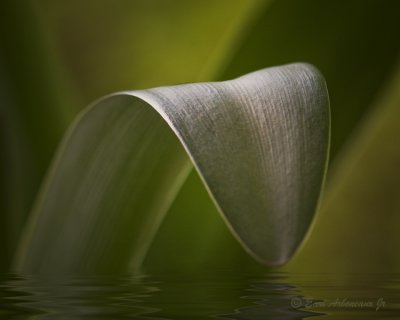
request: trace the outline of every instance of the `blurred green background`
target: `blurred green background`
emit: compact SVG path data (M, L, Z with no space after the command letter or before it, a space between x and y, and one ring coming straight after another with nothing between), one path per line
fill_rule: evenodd
M306 0L222 0L215 1L141 0L94 1L3 0L0 4L0 116L1 125L0 270L8 270L26 221L47 169L63 134L76 115L92 101L106 94L118 91L190 82L229 79L260 68L299 61L313 63L326 78L331 100L332 125L331 162L322 203L312 230L293 260L286 266L284 270L357 272L400 271L400 204L400 64L400 3L396 1L352 0L346 2ZM145 260L145 268L191 270L214 266L238 265L242 268L259 268L239 246L228 231L196 174L192 172L168 213Z

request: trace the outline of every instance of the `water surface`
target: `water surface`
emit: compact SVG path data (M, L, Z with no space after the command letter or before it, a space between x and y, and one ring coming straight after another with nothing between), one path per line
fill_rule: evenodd
M191 274L144 274L122 277L91 277L62 279L47 279L10 274L2 276L0 280L0 319L130 319L308 319L400 319L400 274L352 274L346 275L324 274L307 274L260 272L240 274L236 272L220 271Z

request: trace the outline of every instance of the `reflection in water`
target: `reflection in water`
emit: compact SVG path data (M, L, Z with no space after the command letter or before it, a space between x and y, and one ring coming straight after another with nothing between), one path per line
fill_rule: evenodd
M235 313L226 317L229 319L247 319L251 320L266 319L302 319L318 315L319 313L304 311L299 308L293 308L292 303L293 299L306 299L301 294L300 290L293 284L287 282L287 274L268 274L250 284L251 288L246 290L249 293L241 298L249 301L253 305L237 309Z
M14 276L0 285L1 296L0 313L1 319L33 319L37 320L58 319L123 319L128 318L143 319L155 319L148 315L160 311L154 308L143 306L144 299L159 290L143 277L116 278L110 277L75 279L56 281L52 279L23 278ZM163 319L158 316L156 319Z
M231 272L182 275L141 275L125 277L90 277L77 279L55 280L9 275L0 280L0 319L33 319L37 320L52 319L220 319L304 319L310 317L314 319L397 319L400 311L400 275L354 275L344 278L333 275L305 275L282 273L253 274L241 275ZM376 311L376 304L380 300L386 302Z

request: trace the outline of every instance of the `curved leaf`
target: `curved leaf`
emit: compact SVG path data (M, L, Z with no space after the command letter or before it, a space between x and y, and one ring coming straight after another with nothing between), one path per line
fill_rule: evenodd
M7 269L38 188L61 137L77 112L95 97L126 88L156 86L162 83L178 83L196 80L210 79L226 55L231 52L236 40L266 1L262 0L217 1L185 2L174 0L164 3L152 0L140 1L122 0L117 5L112 1L83 1L54 2L27 0L23 4L10 0L0 1L0 100L1 144L3 152L0 177L0 241L2 245L0 252L0 269Z
M399 204L400 186L400 174L398 167L400 156L400 146L398 140L400 133L399 123L400 115L400 59L391 80L382 91L374 106L347 146L339 159L333 166L330 184L328 184L320 212L316 218L315 229L300 254L287 266L288 270L315 272L353 273L358 272L370 273L395 272L400 271L400 256L399 252L400 236L398 229L400 221L400 208ZM332 260L328 258L332 253L336 258ZM340 237L338 240L337 233L340 228Z
M400 45L398 40L400 2L378 2L374 0L363 1L351 0L345 3L335 1L321 2L317 0L281 0L271 2L265 10L260 10L260 19L256 21L237 45L236 49L225 64L226 70L218 75L219 80L232 78L268 66L279 65L300 60L312 63L322 72L329 86L332 120L331 159L338 155L341 162L340 152L344 144L352 135L354 129L361 124L363 116L387 82L399 55ZM230 235L224 229L223 223L217 219L211 203L207 197L199 180L194 173L190 175L168 214L146 258L145 264L147 268L164 269L173 264L173 259L168 259L169 255L163 252L171 252L187 263L181 269L197 269L212 266L240 266L240 272L245 266L252 265L251 261L241 254ZM208 228L211 234L207 239L202 239L201 234L195 231L176 231L181 222L187 224L189 229ZM323 244L328 234L324 228L320 238L313 237L310 243ZM328 261L333 255L326 251L324 255L316 255L322 263ZM336 209L339 204L333 201L331 210L333 217L337 217ZM336 227L331 229L332 241L337 241ZM341 201L351 201L349 197L343 197ZM195 254L189 248L196 248ZM186 218L188 211L191 216ZM377 225L387 219L382 219ZM215 245L216 240L221 244ZM341 221L338 226L342 228ZM313 263L318 263L316 258Z
M282 0L272 2L240 46L223 76L230 78L267 66L281 65L294 61L306 61L316 66L324 75L329 86L332 120L331 159L338 153L376 97L382 87L390 77L400 55L400 44L398 37L400 26L400 2L386 2L349 0L344 4L337 1L327 1L323 3L317 0Z
M81 116L71 129L60 152L36 207L17 259L17 269L30 272L99 272L122 271L140 266L157 228L187 173L190 163L179 142L183 145L228 225L248 252L266 265L280 265L288 260L302 241L314 215L322 184L326 166L329 132L329 114L327 90L323 78L315 68L306 64L293 64L285 66L261 70L231 81L216 83L200 83L120 93L103 99Z

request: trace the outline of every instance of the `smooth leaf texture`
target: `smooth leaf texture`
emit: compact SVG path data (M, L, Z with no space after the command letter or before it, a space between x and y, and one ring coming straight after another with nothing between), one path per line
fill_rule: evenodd
M315 68L306 64L294 64L266 69L226 82L192 84L121 93L101 100L80 117L67 136L55 162L34 212L16 261L17 269L26 272L116 272L139 267L165 213L188 172L191 164L179 142L183 145L227 223L250 254L267 265L279 265L285 263L299 246L309 227L316 209L326 168L329 134L329 102L324 80ZM151 183L155 179L161 183Z
M1 143L3 154L1 161L0 241L3 245L0 249L0 270L8 268L22 229L46 170L62 135L77 113L90 101L113 91L131 88L153 87L165 83L178 83L211 79L232 52L252 21L254 15L262 11L265 0L214 1L184 2L174 0L166 2L155 0L138 1L122 0L116 5L114 1L76 1L60 2L27 0L22 4L12 0L0 1L0 55Z
M27 215L30 210L41 181L57 146L66 129L73 119L77 110L79 103L69 83L67 73L60 62L49 38L49 30L45 28L41 22L33 1L28 0L23 2L5 0L0 2L0 140L1 148L0 205L0 270L7 266L14 253L19 237Z

